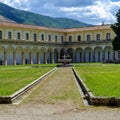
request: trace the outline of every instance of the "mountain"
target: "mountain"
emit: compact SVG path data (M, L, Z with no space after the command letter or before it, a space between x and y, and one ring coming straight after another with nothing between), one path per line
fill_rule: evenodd
M76 20L65 18L54 18L47 16L39 14L37 14L30 12L16 9L6 5L0 2L0 21L7 21L14 22L22 24L28 24L42 26L52 27L61 28L75 28L79 27L92 26L89 24L85 24L87 23L80 22Z

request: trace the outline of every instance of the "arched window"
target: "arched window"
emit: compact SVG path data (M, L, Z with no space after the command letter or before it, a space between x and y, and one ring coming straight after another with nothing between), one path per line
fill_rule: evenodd
M2 31L0 31L0 39L2 39Z

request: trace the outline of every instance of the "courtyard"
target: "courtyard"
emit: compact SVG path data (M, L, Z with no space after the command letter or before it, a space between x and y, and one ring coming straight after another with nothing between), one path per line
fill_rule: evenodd
M40 83L35 89L27 98L23 100L21 104L17 105L12 104L8 105L0 105L0 119L5 120L22 120L26 119L33 120L53 120L51 119L60 120L85 120L83 119L92 120L108 120L106 119L113 120L118 120L120 116L120 109L116 107L104 107L88 106L84 106L82 99L75 81L74 75L72 73L71 67L67 67L63 68L58 68L50 77L46 79L41 81ZM25 72L29 74L25 80L25 81L31 78L31 80L35 80L35 79L51 69L52 69L56 66L55 65L31 66L33 67L26 65L28 66L1 66L0 69L1 75L3 75L3 79L2 77L4 84L2 85L5 86L5 84L9 84L12 83L13 87L10 88L5 90L5 91L9 91L14 88L14 84L18 84L17 86L23 83L22 78L18 80L17 80L19 75L24 77ZM100 76L108 76L108 72L111 76L114 76L115 79L118 85L119 86L119 80L118 82L119 76L116 74L114 75L112 71L116 72L115 73L119 73L119 71L120 65L108 64L94 64L90 63L92 64L75 64L75 68L80 75L87 85L90 89L94 88L94 84L92 84L92 87L87 84L87 80L90 78L91 83L92 81L91 75L92 76L95 74L95 76L98 80L100 83L96 83L99 84L104 82L108 83L109 82L104 79L102 82L100 81L95 73L97 73L99 76L99 72L103 73L105 73ZM119 98L119 94L114 94L119 88L117 89L115 85L115 89L113 89L112 95L114 96L118 96ZM88 78L86 78L84 74L86 73L84 72L88 73ZM3 74L7 73L6 74L12 73L12 74L8 76ZM7 78L11 79L9 83L8 82ZM16 83L16 81L20 81L22 82L20 83ZM17 75L13 74L15 72L19 74ZM98 90L91 90L93 91L93 93ZM111 85L114 86L114 85L111 81ZM102 92L97 95L102 95ZM8 92L7 92L3 95L8 94ZM33 75L33 78L29 77ZM4 89L4 87L0 87L0 88ZM106 78L111 78L110 76ZM11 82L13 79L15 81ZM105 97L106 95L107 97L107 91L106 93ZM110 86L108 85L108 87L112 87ZM101 87L99 87L100 89L101 91ZM7 83L4 82L7 81ZM21 70L21 75L20 73ZM39 75L37 74L40 73Z

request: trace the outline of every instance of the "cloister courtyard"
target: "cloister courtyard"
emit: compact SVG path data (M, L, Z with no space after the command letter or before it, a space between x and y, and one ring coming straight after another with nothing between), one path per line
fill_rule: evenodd
M51 119L60 120L82 120L86 119L89 120L108 120L106 119L113 120L118 120L120 117L120 111L119 107L101 106L85 105L83 101L82 96L80 93L73 74L71 68L72 67L60 67L46 79L42 80L39 84L35 86L31 93L26 97L22 97L17 100L21 102L16 102L16 101L11 104L0 104L0 120L22 120L26 119L33 120L53 120ZM102 96L115 97L120 98L120 80L119 82L120 77L119 72L120 68L120 64L114 64L92 63L81 63L79 64L73 64L73 66L77 72L84 82L92 92L96 96ZM10 95L14 93L25 86L29 84L47 72L54 68L58 64L41 64L39 65L27 65L5 66L0 66L0 96L6 96Z

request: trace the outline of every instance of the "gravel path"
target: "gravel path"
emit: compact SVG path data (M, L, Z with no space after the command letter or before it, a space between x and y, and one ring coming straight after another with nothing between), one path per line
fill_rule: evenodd
M81 101L80 104L74 104L70 101L69 100L63 101L57 101L57 102L52 104L47 101L47 97L39 91L40 91L41 85L39 89L39 87L36 88L36 91L31 94L22 104L18 105L0 105L0 120L119 120L120 118L120 108L99 107L97 107L92 106L86 107L82 106ZM51 76L46 82L49 81L48 84L50 85L48 89L46 90L46 94L56 91L51 88L56 85L57 88L60 83L60 80L62 83L62 80L67 78L67 80L69 80L74 79L70 68L61 68L57 70L56 73ZM42 81L41 84L43 87L46 81ZM42 86L43 91L45 90L44 86L43 88ZM53 82L51 82L51 79L53 79ZM57 81L57 84L54 82ZM51 92L48 92L49 91Z

